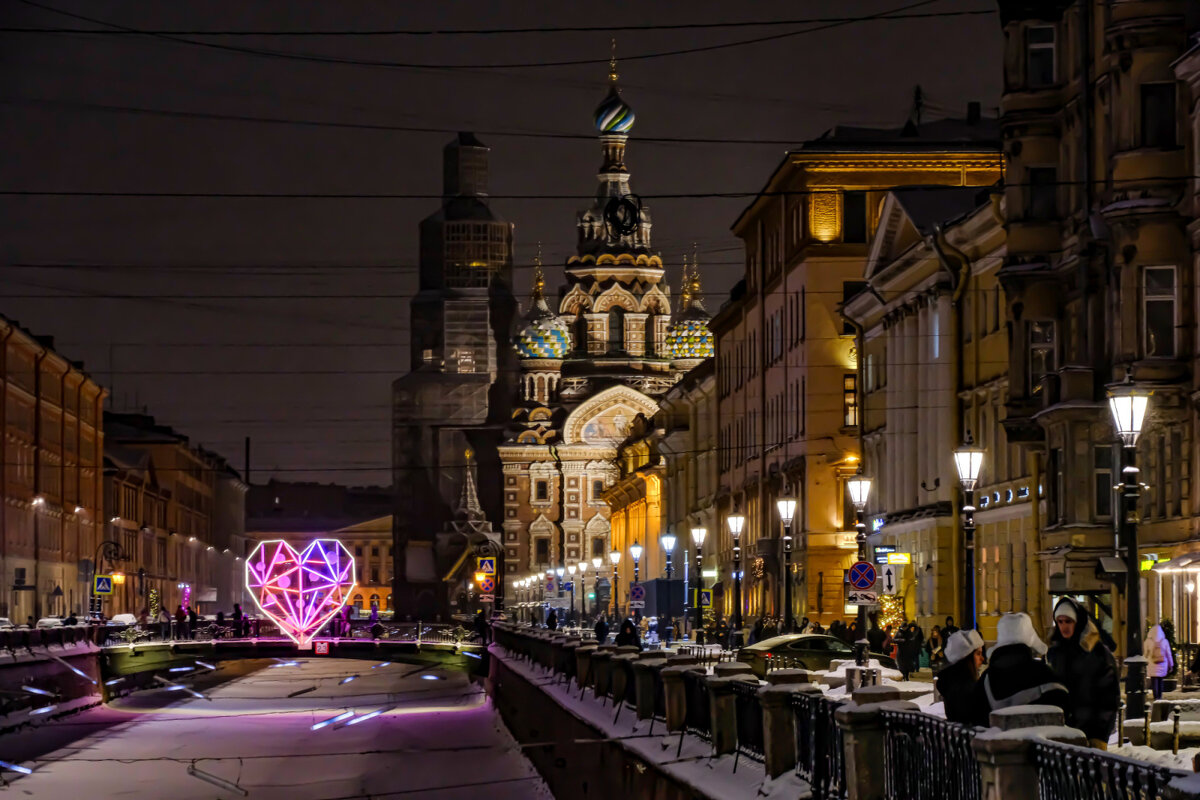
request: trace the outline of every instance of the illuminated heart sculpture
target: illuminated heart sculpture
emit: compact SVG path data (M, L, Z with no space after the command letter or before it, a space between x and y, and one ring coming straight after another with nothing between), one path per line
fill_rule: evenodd
M314 634L344 606L355 585L355 562L349 551L340 541L333 539L313 540L299 555L286 541L262 541L248 558L246 566L246 585L262 612L277 624L283 632L303 649L307 648Z

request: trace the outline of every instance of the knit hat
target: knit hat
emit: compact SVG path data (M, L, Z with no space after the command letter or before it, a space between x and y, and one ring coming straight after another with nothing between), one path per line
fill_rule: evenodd
M1066 617L1074 621L1078 622L1077 610L1074 602L1067 598L1063 598L1055 606L1053 612L1053 619L1056 620L1060 617Z
M984 646L984 641L978 632L974 630L960 630L952 634L944 648L944 654L948 664L956 664Z
M997 639L992 651L1010 645L1019 644L1027 646L1038 656L1043 656L1047 651L1047 647L1038 636L1028 614L1022 613L1008 613L1001 618L997 626Z

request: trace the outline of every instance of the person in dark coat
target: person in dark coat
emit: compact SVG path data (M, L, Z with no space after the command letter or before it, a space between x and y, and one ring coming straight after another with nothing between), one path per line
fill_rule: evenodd
M972 724L971 696L977 682L984 660L982 637L974 630L957 632L947 643L944 649L946 666L939 670L935 678L935 683L938 693L942 698L947 720L962 724Z
M188 618L190 638L195 638L198 632L200 616L196 610L189 605L186 611Z
M762 617L759 617L752 628L750 634L748 644L754 644L764 640L764 621Z
M187 627L186 623L188 618L181 604L175 613L176 629L175 638L179 639L188 638L187 633Z
M867 637L869 652L880 653L884 653L886 633L879 625L877 613L873 611L868 614L868 626Z
M622 623L614 643L618 646L635 646L640 650L642 649L638 633L637 628L631 619L627 619Z
M604 617L600 616L597 621L594 628L594 632L597 644L605 644L609 631L608 625Z
M1067 715L1067 723L1083 731L1094 748L1105 749L1113 731L1120 701L1119 671L1113 653L1102 643L1098 627L1083 607L1069 598L1062 598L1054 608L1055 627L1046 660L1070 693L1071 709Z
M556 611L552 608L547 616L546 625L551 630L556 630L558 626L558 621Z
M930 667L934 669L939 668L944 660L944 649L946 645L946 640L944 639L939 626L932 626L930 634L925 643L924 648L928 658Z
M974 724L989 726L990 712L1015 706L1035 704L1059 706L1066 715L1070 713L1071 699L1067 688L1049 666L1038 657L1046 654L1046 645L1038 638L1029 615L1022 613L1008 613L1001 618L997 627L997 640L989 656L989 667L983 677L972 689L970 716Z
M479 636L481 642L485 645L490 644L490 627L482 610L480 610L474 618L474 630Z
M942 629L942 635L947 642L952 635L960 629L954 624L954 619L951 615L946 617L945 625Z
M919 670L920 655L924 642L924 638L916 622L911 622L900 629L898 636L895 640L897 647L897 664L902 674L904 680L908 680L909 675Z

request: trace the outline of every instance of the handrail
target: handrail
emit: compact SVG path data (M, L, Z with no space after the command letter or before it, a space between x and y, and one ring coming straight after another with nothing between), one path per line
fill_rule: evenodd
M1038 771L1039 796L1040 800L1148 800L1163 800L1167 786L1175 778L1190 774L1183 771L1098 750L1059 742L1039 741L1032 746Z
M814 800L839 800L846 796L846 784L843 734L835 719L835 712L842 702L819 695L797 693L792 695L792 706L795 719L797 755L796 773L811 786Z
M882 715L885 728L885 797L889 800L979 800L981 795L980 768L971 744L979 730L916 711L883 710Z

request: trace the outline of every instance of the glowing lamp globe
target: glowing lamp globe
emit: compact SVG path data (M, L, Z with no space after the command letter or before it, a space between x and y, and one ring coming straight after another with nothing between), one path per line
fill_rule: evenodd
M860 476L847 481L847 489L852 503L857 511L861 511L865 508L871 485L871 479Z
M676 541L675 535L668 533L660 536L660 541L665 551L671 553L675 549Z
M727 524L731 534L736 541L739 538L744 528L746 517L739 512L735 512L727 518Z
M790 526L794 517L797 502L795 498L788 496L783 496L776 500L777 509L782 523L786 526Z
M260 542L246 561L245 576L247 589L262 612L302 649L308 648L315 633L342 608L356 585L354 559L345 546L336 539L318 539L310 542L300 554L287 542L276 540Z
M1149 398L1147 394L1123 384L1119 390L1110 395L1109 404L1115 429L1127 447L1135 446L1141 432Z
M614 567L618 564L621 559L621 555L620 551L614 549L614 550L610 552L609 557L611 563Z
M643 547L639 544L635 543L629 547L632 558L635 562L639 562L643 552Z
M967 442L954 451L954 460L964 491L973 491L977 483L984 455L983 449L973 445L971 438L968 436Z

